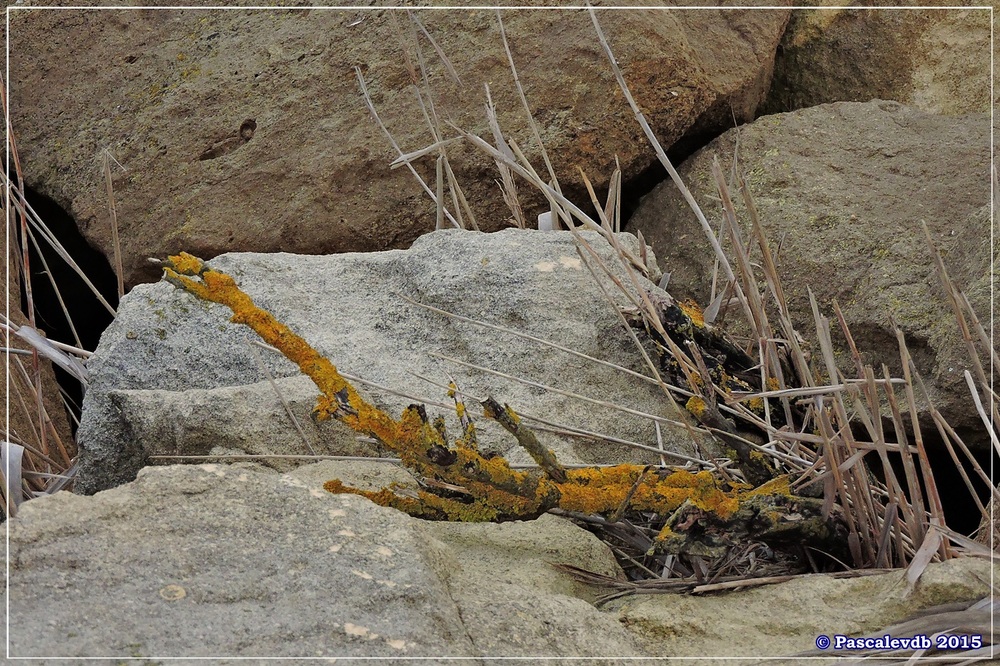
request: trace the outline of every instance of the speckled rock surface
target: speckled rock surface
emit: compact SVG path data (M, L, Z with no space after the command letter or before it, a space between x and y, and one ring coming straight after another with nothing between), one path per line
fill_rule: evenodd
M459 525L439 533L420 521L355 496L335 496L320 489L317 480L337 476L355 484L371 473L371 464L323 463L300 477L246 468L212 465L147 468L134 483L88 498L64 493L29 503L11 528L11 655L19 657L403 657L472 657L509 654L621 656L641 654L638 642L610 615L571 595L576 585L546 562L556 561L613 573L618 565L594 536L556 517L506 525ZM465 529L491 534L477 545ZM394 475L377 472L380 486ZM489 543L508 545L506 550L486 548Z
M448 230L422 236L410 250L324 256L232 254L217 258L211 265L231 273L248 294L329 358L340 370L409 396L405 398L365 384L357 387L375 404L398 416L409 403L424 402L430 414L455 415L443 388L450 374L470 396L491 395L526 415L655 447L653 421L440 359L436 353L524 379L669 418L672 409L655 384L510 334L456 321L406 302L408 298L477 320L511 328L638 371L644 370L641 357L612 307L582 263L570 233L509 230L493 234ZM92 377L79 434L82 460L76 490L89 493L131 480L150 454L206 454L214 447L257 453L308 453L248 346L257 334L228 322L232 312L222 306L207 304L163 282L135 288L123 301L116 319L88 364ZM657 459L634 447L539 431L540 438L565 462L616 462ZM340 423L303 426L316 452L346 455L381 453ZM480 418L480 444L517 462L531 461L510 435L492 423ZM300 421L308 421L314 395L308 381L282 379L280 383ZM662 424L666 450L691 455L697 453L686 429ZM295 377L299 370L277 353L258 351L276 378ZM619 261L610 245L592 231L584 235L610 268ZM638 252L635 237L622 235L622 245ZM601 280L612 295L618 293L607 277ZM451 433L459 432L458 420L451 420Z
M894 102L874 101L865 103L836 103L766 117L723 135L686 161L679 171L710 219L722 220L710 167L716 156L727 174L738 144L739 168L743 170L771 248L777 250L778 269L795 326L805 338L814 338L815 327L807 291L811 288L823 313L832 319L840 369L853 378L857 373L833 313L832 302L838 300L865 362L874 364L878 376L884 362L897 377L901 374L898 346L891 319L903 330L911 356L929 389L933 403L971 446L987 451L990 444L961 372L971 364L939 280L920 224L926 224L956 284L965 291L981 320L988 323L990 303L990 118L985 113L950 117L926 113ZM629 225L656 249L663 270L671 272L670 292L677 297L692 296L707 303L715 259L699 224L672 184L662 183L644 199ZM921 421L928 433L937 431L923 407ZM745 239L749 237L749 221L738 202ZM927 405L922 392L917 391L918 407Z
M864 102L874 99L894 100L931 113L950 115L988 112L991 106L990 83L991 16L988 6L972 9L956 7L915 10L892 9L903 2L878 3L883 7L870 7L858 2L846 2L837 8L795 10L780 43L773 85L764 108L766 113L785 112L820 104L842 101ZM800 4L827 4L817 1Z

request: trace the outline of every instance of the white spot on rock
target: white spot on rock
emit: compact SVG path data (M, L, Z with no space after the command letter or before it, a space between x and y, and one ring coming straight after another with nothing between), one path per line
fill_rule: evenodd
M352 568L351 573L363 579L368 580L374 580L374 576L366 572L357 570Z
M582 264L579 257L571 256L560 256L558 260L563 268L581 270L582 268Z
M344 623L344 630L347 635L361 637L366 637L370 634L370 630L367 627L350 623Z
M540 272L551 272L555 270L556 264L555 262L546 261L542 261L534 265L534 268Z

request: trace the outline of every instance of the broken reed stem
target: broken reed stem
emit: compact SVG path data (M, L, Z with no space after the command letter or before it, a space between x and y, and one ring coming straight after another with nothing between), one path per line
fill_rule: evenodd
M552 451L544 447L531 430L521 426L519 417L510 406L505 404L501 406L494 398L488 397L483 403L484 413L487 417L493 419L514 436L522 447L528 452L549 478L558 483L565 483L567 479L566 470L556 459Z

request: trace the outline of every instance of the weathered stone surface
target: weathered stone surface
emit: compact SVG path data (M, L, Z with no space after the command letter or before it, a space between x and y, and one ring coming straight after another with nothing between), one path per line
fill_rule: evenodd
M505 632L486 618L463 617L471 599L483 605L506 599L510 605L529 592L524 582L565 578L542 558L607 569L615 565L593 536L556 518L503 527L524 558L519 564L510 556L511 581L491 580L492 561L477 562L473 550L456 558L452 546L428 537L421 522L358 497L335 496L297 478L230 467L209 465L149 468L132 484L88 498L63 493L28 504L12 529L11 648L13 656L111 656L115 657L272 656L476 656L516 649L539 653L616 655L631 639L614 617L553 589L558 584L536 585L531 593L558 607L563 615L511 616ZM575 623L601 631L553 634L545 630L545 622ZM350 465L325 463L326 474L351 478ZM453 577L464 577L466 599L456 599ZM493 633L486 644L476 644L489 629Z
M678 595L640 595L615 603L624 624L647 640L651 652L686 657L779 657L814 650L817 636L839 634L856 636L874 632L900 621L927 607L989 596L990 564L984 560L969 558L928 566L911 595L906 594L905 571L865 577L838 580L822 575L813 575L776 585L760 587L735 594L697 597ZM716 664L734 663L720 660ZM781 660L783 664L797 663Z
M640 595L596 608L589 603L599 591L579 584L551 565L561 562L608 575L621 574L608 549L594 536L550 514L533 521L498 524L427 523L355 496L331 495L319 486L332 477L360 487L375 488L409 479L404 469L382 463L322 462L283 475L250 464L147 467L133 483L88 497L63 493L29 502L11 523L10 648L13 657L181 658L206 657L244 657L439 657L467 657L475 665L499 656L604 657L600 663L629 665L635 657L698 656L710 664L734 663L710 657L786 655L809 649L818 634L871 632L929 606L988 595L989 563L971 559L929 566L908 598L901 572L846 581L811 575L783 584L712 596Z
M983 448L989 445L961 372L970 364L951 311L944 299L920 225L926 223L956 283L965 290L983 322L988 319L990 262L989 233L989 118L986 114L950 117L928 114L891 102L875 101L863 104L839 103L766 117L720 137L681 166L680 174L712 220L721 219L710 164L717 155L726 171L739 141L739 158L772 248L780 247L778 265L795 325L808 338L815 330L806 288L812 289L824 313L832 317L831 301L837 299L866 362L888 365L898 377L901 370L897 343L889 318L899 323L915 362L931 390L931 400L970 443ZM690 294L704 303L710 290L714 258L698 223L672 184L664 183L645 198L629 224L656 249L664 270L671 272L670 292L679 298ZM842 346L841 369L855 377L853 363ZM924 412L928 432L937 432Z
M775 65L773 85L764 108L766 113L783 112L838 101L865 102L874 99L894 100L928 112L952 115L989 112L990 105L990 79L991 17L988 9L946 9L902 10L877 7L861 7L862 3L849 3L853 8L795 10L781 41Z
M318 10L305 7L263 11L233 10L36 11L22 6L12 12L11 111L28 183L59 201L78 221L88 239L111 256L110 223L99 156L106 148L128 171L113 170L127 284L157 279L144 259L184 249L206 257L229 251L324 253L404 247L434 226L434 206L406 170L388 171L395 153L367 112L355 79L355 66L364 71L375 105L405 151L416 150L433 141L413 91L404 48L418 33L405 14L381 9ZM767 91L776 47L790 11L636 11L597 12L628 81L662 143L668 146L685 136L713 133L752 117ZM506 11L504 21L523 85L564 189L582 202L589 202L576 168L583 167L598 189L606 185L619 157L627 180L646 168L655 158L617 87L586 11ZM489 82L503 128L542 166L507 66L494 10L415 12L456 69L463 85L454 84L426 38L419 37L439 116L487 137L483 84ZM484 230L504 228L509 215L496 186L493 162L469 148L455 148L451 161ZM546 205L539 196L526 198L529 221ZM417 167L434 183L433 157Z
M273 456L343 455L376 457L386 455L386 451L332 420L318 422L310 417L318 395L316 385L305 376L278 378L275 384L295 416L295 423L288 415L273 387L268 381L240 386L223 386L209 389L165 390L124 389L109 391L108 399L128 436L129 446L141 446L148 456L255 455L272 457L264 458L268 466L285 472L303 463L299 460ZM183 458L157 460L169 463L181 462ZM302 433L295 428L296 421Z
M570 232L511 230L490 234L451 230L428 234L406 251L325 256L232 254L217 258L211 265L230 272L246 292L348 373L415 397L400 397L359 383L362 393L395 415L417 399L428 403L430 413L453 414L442 386L429 385L419 374L445 386L450 375L471 396L492 395L522 413L655 446L655 428L650 420L490 375L430 356L436 352L526 379L667 417L673 412L658 388L621 372L512 335L452 320L404 301L408 298L482 321L520 330L635 370L643 370L642 359L614 311L579 258ZM79 434L82 453L77 489L89 493L131 480L149 453L205 454L213 445L253 452L306 452L247 346L257 336L246 327L230 324L228 308L201 302L164 282L132 289L88 366L92 376ZM540 438L566 462L615 462L640 459L635 448L540 432ZM339 424L306 427L317 452L347 454L365 453L354 432ZM516 445L510 435L481 418L480 444L500 453ZM696 450L686 429L663 429L667 449L693 455ZM303 419L308 419L309 392L302 381L281 383ZM261 351L264 361L279 378L298 374L297 368L277 354ZM609 244L591 231L584 235L609 267L619 261ZM509 453L513 462L530 462L526 454L517 447ZM623 245L638 251L634 236L621 235ZM279 442L269 443L277 429L285 431ZM617 292L608 278L601 278L607 290Z

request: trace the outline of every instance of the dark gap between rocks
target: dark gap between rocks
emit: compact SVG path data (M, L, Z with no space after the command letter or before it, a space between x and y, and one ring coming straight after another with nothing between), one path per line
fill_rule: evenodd
M637 210L642 199L654 189L659 183L670 180L666 170L658 160L654 160L635 177L623 181L621 198L622 202L622 230L629 231L628 222ZM677 170L691 156L723 133L728 130L711 134L701 134L687 138L682 138L666 152L668 158ZM607 201L607 187L597 193L601 201Z
M25 186L25 196L28 203L112 307L118 306L117 281L108 259L82 236L74 219L54 199ZM88 351L95 350L101 335L113 318L75 271L36 233L35 237L83 346ZM32 243L28 242L30 277L37 326L48 338L71 345L76 345L71 329L37 251ZM79 418L83 395L83 389L79 382L58 367L54 367L56 378L67 397L75 417ZM22 279L20 308L26 314L28 307L25 286ZM19 222L17 235L13 239L20 253L22 246Z
M921 431L930 466L941 500L947 526L963 535L971 536L980 525L981 515L960 473L937 432L921 423ZM991 490L980 478L960 450L955 446L956 454L962 462L965 471L984 507L989 505ZM906 488L905 472L900 454L890 452L889 457L894 473L901 484ZM991 471L991 451L975 448L970 448L974 456L988 476ZM867 455L873 473L881 481L885 481L877 453L873 451ZM883 427L890 442L894 439L891 419L883 419ZM867 441L869 436L861 425L857 424L853 429L856 438ZM926 501L926 488L919 471L919 463L914 455L913 459L920 481L921 491ZM912 432L908 426L906 435L910 445L914 443ZM1000 459L993 455L994 469L1000 469ZM970 445L970 439L963 437L963 441Z

